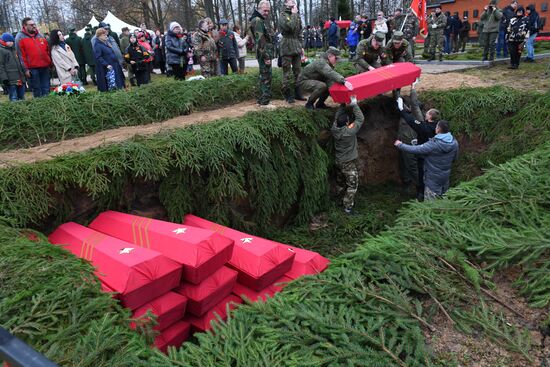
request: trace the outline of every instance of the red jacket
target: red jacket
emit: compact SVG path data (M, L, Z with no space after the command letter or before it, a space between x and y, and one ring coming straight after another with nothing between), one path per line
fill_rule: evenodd
M47 40L39 33L32 35L23 30L17 34L15 41L17 51L20 59L25 69L25 70L37 68L48 68L51 64L51 58L49 52L49 46Z

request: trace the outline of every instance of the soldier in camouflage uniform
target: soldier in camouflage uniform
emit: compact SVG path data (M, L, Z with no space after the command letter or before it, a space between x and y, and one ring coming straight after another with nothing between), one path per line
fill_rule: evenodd
M339 50L331 46L326 53L321 54L319 58L308 65L303 69L298 79L298 85L301 90L311 93L305 106L308 109L324 109L328 108L324 102L328 98L330 86L335 83L339 83L351 88L350 84L346 82L345 78L334 70L334 66L337 62L337 59L340 54Z
M401 9L397 9L395 15L394 19L392 21L392 28L394 31L399 31L403 32L404 38L411 46L411 55L414 60L416 36L417 36L419 32L419 23L418 19L413 12L411 8L409 8L407 15L402 14Z
M207 20L201 20L199 23L199 27L198 31L194 33L193 40L194 53L199 60L201 70L201 74L205 77L217 76L217 62L218 52L216 43L209 33L210 29L209 24Z
M430 38L430 50L429 48L430 60L435 60L436 46L439 50L439 61L443 60L444 29L445 29L447 21L447 17L441 12L441 7L436 7L434 16L430 16L427 22L428 27L428 31Z
M337 185L340 193L344 191L343 203L345 212L352 215L352 209L354 205L354 198L358 188L358 183L359 179L357 165L358 152L357 147L357 134L363 125L364 117L355 97L353 96L350 104L353 108L354 121L350 121L349 117L346 112L346 108L345 104L340 105L335 117L335 120L331 129L331 133L334 139L335 149L335 156L337 171Z
M271 7L268 0L261 0L257 6L257 10L255 10L250 19L250 29L254 36L256 48L256 54L260 70L259 83L259 95L257 99L258 104L262 106L272 106L270 102L272 95L271 85L272 73L272 60L274 57L274 48L275 35L269 17Z
M388 56L390 62L394 63L403 62L413 62L412 53L408 41L404 39L403 32L395 31L390 41L386 47L386 51L385 51Z
M382 45L385 39L385 35L378 31L376 34L372 35L367 39L360 42L357 47L354 64L359 73L361 73L375 69L388 64L389 62L385 49Z
M283 95L288 103L294 103L295 99L302 101L304 100L297 85L297 80L301 71L301 56L303 52L302 45L302 26L295 0L287 0L285 3L285 8L279 17L279 29L282 35L282 40L280 46L280 52L282 59L283 78L282 83L282 87ZM291 87L292 78L294 81L294 91Z

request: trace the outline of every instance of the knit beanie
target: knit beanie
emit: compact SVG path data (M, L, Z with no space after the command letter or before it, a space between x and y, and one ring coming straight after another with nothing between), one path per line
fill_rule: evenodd
M180 27L181 29L181 25L177 22L171 22L169 26L169 30L172 31L175 29L173 28Z
M337 127L343 127L347 125L349 121L349 117L346 112L345 114L340 115L337 120L336 123L337 123Z
M7 33L3 33L1 37L2 41L7 42L14 42L15 40L12 34L5 32Z

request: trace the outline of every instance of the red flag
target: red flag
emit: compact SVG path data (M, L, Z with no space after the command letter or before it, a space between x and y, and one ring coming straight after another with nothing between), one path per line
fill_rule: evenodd
M427 0L412 0L411 6L410 6L413 12L417 17L419 20L419 29L420 29L419 33L426 35L427 33L427 11L426 4Z

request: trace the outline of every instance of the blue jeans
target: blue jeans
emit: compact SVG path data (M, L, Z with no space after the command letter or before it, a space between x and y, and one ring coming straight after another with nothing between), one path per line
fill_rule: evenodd
M444 53L450 54L451 52L451 36L450 34L445 36Z
M29 69L31 76L29 82L30 86L32 89L34 98L46 96L50 93L50 76L48 68L36 68L34 69Z
M10 85L8 88L9 98L10 101L13 101L24 100L25 92L25 86Z
M508 50L506 42L506 31L499 31L497 43L496 48L496 53L497 57L500 57L501 55L505 58L509 57L508 56Z
M536 36L537 38L537 33L531 34L527 41L526 48L527 46L527 58L532 59L534 59L535 54L534 45Z

